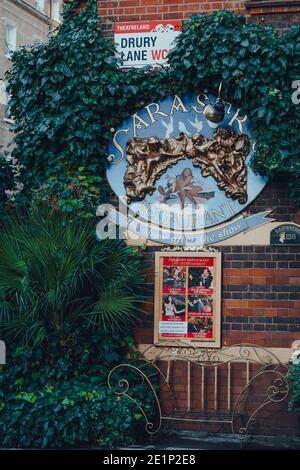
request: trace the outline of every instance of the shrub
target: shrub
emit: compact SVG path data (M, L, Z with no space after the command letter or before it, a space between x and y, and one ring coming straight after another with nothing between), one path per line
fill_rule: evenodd
M13 174L12 169L9 163L5 158L4 156L0 154L0 214L2 218L5 210L6 204L7 206L7 196L6 191L12 189L14 185Z
M294 411L298 413L300 416L300 363L296 363L298 364L293 364L289 370L288 377L289 383L290 381L291 391L289 403L289 409Z
M100 242L96 240L95 228L91 221L73 220L46 212L33 212L27 219L8 221L0 234L0 334L2 339L9 341L16 339L20 342L34 346L45 341L51 336L60 334L64 329L66 324L75 325L85 322L91 330L104 331L109 334L114 330L123 329L128 322L136 321L137 304L141 300L144 277L142 266L137 252L126 245L123 241L106 239Z
M44 387L30 392L22 391L9 394L0 402L0 447L27 447L40 448L51 447L55 448L91 446L112 447L119 445L125 445L134 442L135 416L134 406L129 401L117 399L113 391L99 384L99 377L93 376L58 382L55 387L46 383Z
M118 399L113 390L108 389L107 378L109 370L116 364L120 364L124 355L130 352L133 341L127 329L108 335L102 332L94 334L84 324L79 327L66 326L60 337L53 337L39 348L18 347L8 344L8 354L7 365L0 367L0 447L17 447L52 448L94 446L111 447L132 443L145 427L137 405L125 398ZM131 390L149 414L154 407L152 396L142 382Z

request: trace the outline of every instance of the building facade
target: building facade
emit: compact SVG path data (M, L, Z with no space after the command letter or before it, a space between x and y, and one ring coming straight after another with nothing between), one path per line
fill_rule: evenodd
M103 29L109 35L113 35L113 26L114 22L135 21L186 19L192 15L206 12L210 13L222 9L228 9L247 16L249 20L259 24L270 24L282 31L287 29L294 24L299 24L300 20L300 0L248 0L244 1L240 0L223 1L219 0L202 0L198 1L190 0L121 0L117 1L105 0L97 2L100 16L103 22Z
M61 19L61 0L2 0L0 6L0 151L3 153L10 153L9 145L14 135L9 131L13 121L9 113L7 105L9 97L6 91L5 75L11 64L11 53L20 47L34 43L36 41L46 41L50 31L58 25Z
M272 244L270 240L272 230L282 224L290 224L299 230L300 216L299 209L291 203L287 186L281 181L273 181L268 183L261 193L247 208L247 215L270 210L273 221L246 234L235 235L219 243L212 244L210 247L222 253L221 326L221 348L242 343L251 343L274 351L286 363L291 355L292 343L300 338L300 251L299 246ZM115 23L147 21L184 20L194 14L209 13L222 9L228 9L246 16L248 21L264 25L273 25L281 34L292 26L300 24L300 1L296 0L249 0L245 1L141 0L124 0L114 1L97 1L103 31L106 36L113 38ZM162 249L150 242L144 253L144 260L147 273L148 285L153 287L144 306L147 313L142 324L135 329L135 338L142 351L153 344L155 327L155 301L154 288L156 273L154 268L155 260L155 251ZM279 414L275 414L271 427L262 431L272 434L299 434L299 427L296 415L287 412L286 408ZM178 368L175 379L175 389L184 403L191 401L189 395L197 395L201 386L199 381L191 391L191 383L187 380L186 371ZM211 425L204 424L199 427L203 430L212 430ZM186 424L182 427L186 429L190 426ZM237 376L236 383L241 379Z

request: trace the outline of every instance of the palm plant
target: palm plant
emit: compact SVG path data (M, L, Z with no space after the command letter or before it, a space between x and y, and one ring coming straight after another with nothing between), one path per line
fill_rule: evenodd
M86 322L93 328L101 329L109 332L122 327L126 323L135 319L144 279L142 267L138 255L120 240L105 240L100 242L96 240L94 225L87 221L67 220L60 216L35 212L25 221L15 219L6 224L0 235L0 337L32 345L36 345L46 340L49 336L62 331L65 324L71 325L75 323Z

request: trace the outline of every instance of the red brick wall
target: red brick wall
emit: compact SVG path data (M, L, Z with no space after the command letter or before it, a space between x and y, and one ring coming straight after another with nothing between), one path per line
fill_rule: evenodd
M222 306L222 346L245 342L270 347L291 347L292 342L296 339L300 339L300 251L299 247L255 246L219 246L218 250L223 253ZM248 208L249 213L256 213L273 207L272 216L278 221L296 221L297 208L291 204L288 192L280 183L273 182L267 185L263 192ZM146 312L142 324L135 330L137 342L149 344L153 342L154 277L154 253L157 248L148 248L144 255L144 261L148 277L148 286L147 301L144 306Z
M172 19L185 19L194 14L202 12L210 12L224 8L230 9L239 12L245 12L244 6L242 1L224 1L216 0L212 1L204 0L197 1L193 0L114 0L103 0L98 2L99 15L103 18L113 21L126 21Z
M300 338L300 256L299 247L241 246L217 247L223 254L222 311L222 345L226 346L238 343L252 343L267 347L283 347L290 348L293 341ZM144 307L147 311L142 325L135 329L136 342L149 344L153 342L153 293L150 292ZM145 265L148 265L148 279L150 291L152 290L153 278L154 250L149 248L144 255ZM265 266L275 266L270 268Z
M250 0L233 0L229 1L215 0L112 0L98 0L98 7L99 15L102 19L102 30L109 36L113 35L114 22L150 20L185 19L193 14L208 13L222 9L228 9L248 16L250 21L258 23L269 24L273 25L280 30L286 30L291 24L300 24L300 2L293 0L289 0L282 2L275 1L269 0L262 1Z
M193 418L197 416L209 415L229 417L228 406L232 413L235 408L235 416L233 424L233 429L237 434L242 424L240 413L243 417L243 426L252 414L262 403L266 397L267 391L272 384L275 378L280 378L276 374L262 373L261 366L251 363L247 372L247 363L230 362L230 387L228 387L228 364L219 365L217 372L218 381L217 394L215 394L215 375L216 371L214 367L205 367L205 372L200 365L190 363L190 388L188 384L188 369L186 361L172 362L169 375L169 382L172 392L172 400L169 389L161 380L160 397L164 416L172 415L173 406L179 411L183 411L185 418ZM270 403L258 413L254 428L251 432L255 434L298 436L300 431L297 415L287 411L287 399L280 403ZM232 432L231 424L226 423L200 422L179 422L168 420L168 424L171 429L180 429L211 432ZM247 379L253 379L247 393L241 395L241 390L249 383ZM167 374L167 361L162 361L159 366L163 372ZM282 367L278 371L284 375L286 370ZM190 412L185 412L190 405ZM202 395L202 385L204 390Z

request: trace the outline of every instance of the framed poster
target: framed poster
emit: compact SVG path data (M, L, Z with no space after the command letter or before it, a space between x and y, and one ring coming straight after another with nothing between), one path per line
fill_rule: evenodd
M183 346L189 343L203 347L220 347L221 284L221 253L189 252L176 252L156 252L155 267L155 316L154 339L155 344L163 345L172 341L183 342Z

